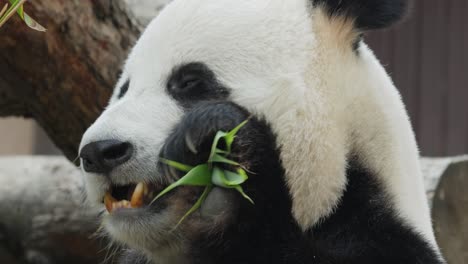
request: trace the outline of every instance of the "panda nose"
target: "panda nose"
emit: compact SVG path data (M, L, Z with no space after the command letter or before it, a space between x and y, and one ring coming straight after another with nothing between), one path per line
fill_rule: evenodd
M127 142L123 142L116 140L105 140L103 141L98 141L90 143L86 145L81 149L80 154L80 158L82 159L82 163L83 168L86 172L99 173L109 173L113 169L124 163L130 159L133 153L133 145Z

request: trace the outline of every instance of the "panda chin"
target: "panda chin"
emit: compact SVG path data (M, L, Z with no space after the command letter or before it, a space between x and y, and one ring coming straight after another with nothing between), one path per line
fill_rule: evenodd
M146 252L156 253L164 255L168 252L174 252L170 255L176 255L184 251L185 244L205 233L217 232L229 223L231 218L238 212L238 197L235 192L219 188L214 188L210 193L199 210L193 213L183 221L179 223L181 219L189 209L193 206L194 198L199 197L203 189L192 187L181 187L160 198L155 202L139 208L115 208L103 216L102 223L105 231L112 239L112 240L125 245L131 248ZM127 203L120 201L119 204ZM136 187L134 192L138 191Z
M175 241L179 241L180 233L174 228L177 223L176 213L174 211L174 205L170 205L164 202L137 208L116 208L111 212L104 215L102 220L102 224L106 232L112 239L112 240L130 247L144 251L152 252L165 250L169 247L174 247ZM177 195L171 195L172 200Z

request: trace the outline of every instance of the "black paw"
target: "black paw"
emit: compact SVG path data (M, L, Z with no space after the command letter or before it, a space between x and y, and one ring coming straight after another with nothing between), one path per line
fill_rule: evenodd
M229 102L212 102L200 104L185 115L181 121L174 129L171 135L168 137L160 155L162 158L193 166L199 165L207 162L211 149L214 137L218 131L229 131L237 126L241 123L249 118L249 113L241 107ZM247 125L242 129L249 129ZM161 164L168 169L167 165Z

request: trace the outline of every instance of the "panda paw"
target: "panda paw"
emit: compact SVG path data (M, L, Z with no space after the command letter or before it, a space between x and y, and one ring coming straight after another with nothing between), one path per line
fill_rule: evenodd
M207 162L210 154L214 137L218 131L230 131L241 123L249 118L249 112L237 105L229 102L207 102L199 105L190 110L182 119L180 123L175 127L171 136L167 139L160 155L165 159L192 166L196 166ZM200 209L200 216L205 220L218 219L218 216L226 215L228 212L233 213L237 210L238 205L235 191L229 189L219 188L214 188L207 196ZM249 160L251 144L244 144L251 133L255 130L254 121L247 123L238 133L232 147L230 158L242 164ZM178 179L183 176L184 172L179 171L161 162L161 168L163 175L169 175L174 179Z
M210 102L200 104L186 114L181 121L175 128L167 140L162 150L161 157L168 160L176 161L180 163L195 166L207 162L211 149L213 140L218 131L228 131L234 128L241 123L249 118L249 113L241 107L229 102ZM167 165L161 164L166 170L169 169Z

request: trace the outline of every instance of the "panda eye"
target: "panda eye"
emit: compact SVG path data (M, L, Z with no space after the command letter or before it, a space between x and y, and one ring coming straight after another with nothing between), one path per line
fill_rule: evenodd
M129 88L130 80L127 80L120 88L120 90L117 98L120 99L126 94Z
M189 90L194 88L197 86L199 86L202 81L198 78L195 76L189 76L191 77L184 78L184 79L181 84L179 88L179 89L184 90Z
M201 85L202 81L198 76L194 75L188 75L184 76L180 79L175 81L171 81L169 84L169 90L171 90L171 92L178 93L185 93L193 90Z
M230 91L219 83L213 71L210 70L205 64L196 62L180 65L173 68L166 83L166 90L170 96L171 96L184 107L188 108L200 101L211 100L218 100L227 98Z

